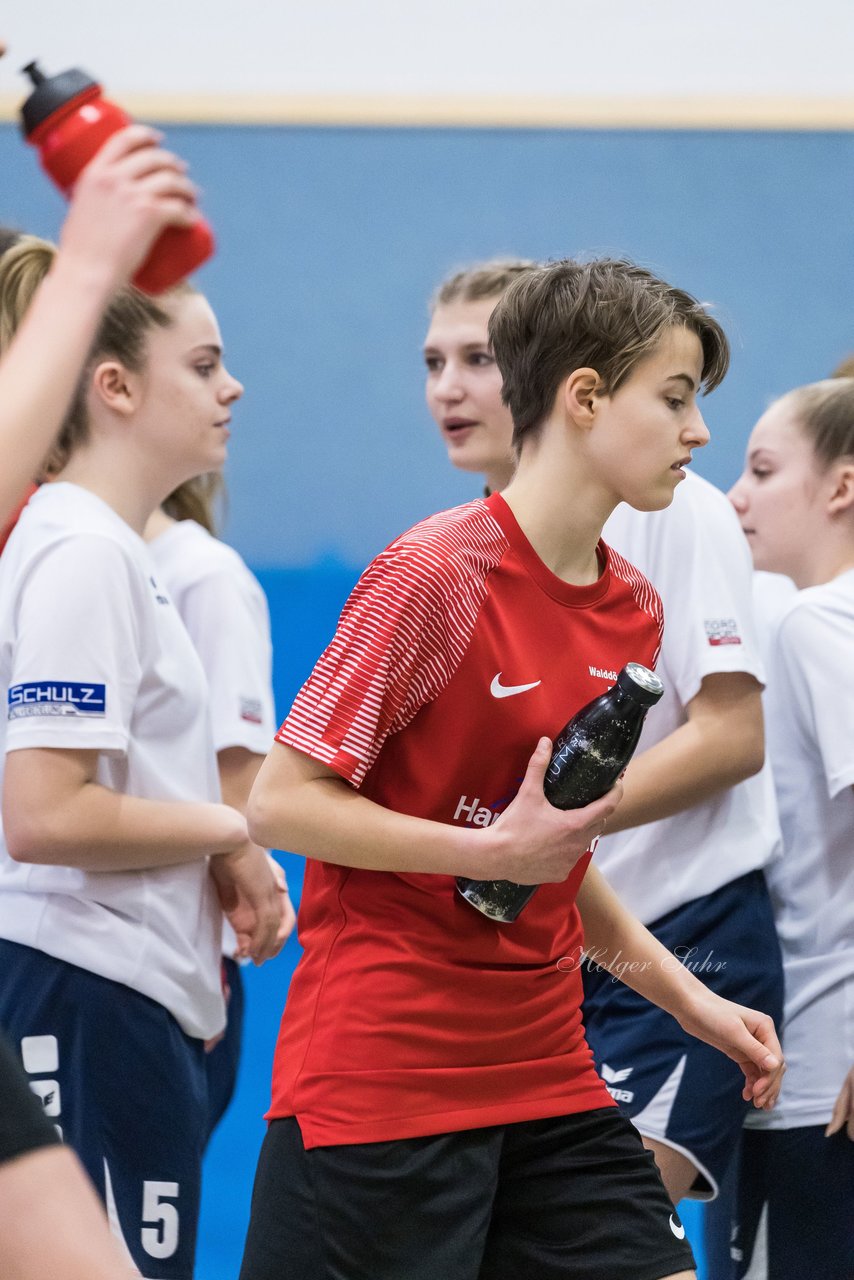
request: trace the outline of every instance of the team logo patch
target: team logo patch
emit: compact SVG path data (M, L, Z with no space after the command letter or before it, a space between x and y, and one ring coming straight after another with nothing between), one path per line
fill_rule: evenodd
M606 1082L615 1084L623 1082L632 1074L633 1068L613 1069L607 1064L603 1062L601 1070L603 1078Z
M255 724L263 724L262 707L260 699L246 698L240 698L240 715L243 720Z
M633 1072L633 1067L618 1069L611 1068L608 1064L602 1062L601 1073L609 1093L618 1102L629 1104L634 1100L634 1092L618 1086L624 1083Z
M61 1114L61 1097L59 1083L55 1080L31 1080L29 1084L31 1089L41 1100L45 1116L56 1117Z
M66 681L40 681L17 684L8 689L8 720L31 716L59 716L104 717L106 713L106 686L102 684L90 684Z
M704 625L709 645L713 646L732 645L740 645L742 641L739 632L737 618L716 618L714 619L706 619Z

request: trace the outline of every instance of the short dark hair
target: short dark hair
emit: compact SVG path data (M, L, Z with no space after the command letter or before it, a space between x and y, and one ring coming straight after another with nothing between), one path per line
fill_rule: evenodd
M614 394L642 359L651 354L670 327L686 327L697 335L703 351L702 388L709 392L721 382L729 365L729 345L722 327L693 296L664 282L648 270L628 260L605 258L586 262L565 259L527 270L512 281L489 319L489 339L503 379L503 399L511 411L514 424L513 444L518 448L524 436L538 429L550 414L561 382L577 368L590 367L598 373L604 394Z

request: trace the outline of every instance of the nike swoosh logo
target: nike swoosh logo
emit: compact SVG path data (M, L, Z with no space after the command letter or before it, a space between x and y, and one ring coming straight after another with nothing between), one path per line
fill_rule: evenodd
M535 688L541 684L541 679L535 682L513 686L504 686L500 684L501 671L493 679L490 686L490 691L493 697L498 698L504 698L516 695Z
M675 1237L680 1240L684 1240L686 1233L685 1227L674 1220L674 1217L671 1213L669 1220L670 1228Z

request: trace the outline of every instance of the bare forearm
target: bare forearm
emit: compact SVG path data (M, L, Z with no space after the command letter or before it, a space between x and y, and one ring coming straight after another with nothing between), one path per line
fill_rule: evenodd
M250 793L265 757L239 747L220 750L217 754L217 760L222 801L245 814Z
M590 961L612 973L632 989L677 1018L684 1014L692 1000L705 992L702 984L626 909L595 866L590 866L576 899L584 930L584 948Z
M625 773L623 799L607 829L612 832L628 829L677 814L742 781L754 769L746 768L736 743L720 744L720 750L711 753L695 726L687 722L667 738L633 760Z
M246 831L240 814L224 805L150 800L120 795L96 783L89 783L46 812L34 817L6 817L6 834L11 856L19 861L47 865L62 865L102 871L137 870L188 862L210 855L231 852L245 840Z
M36 294L31 307L0 363L0 451L5 462L0 477L0 518L4 519L36 475L58 432L70 404L102 312L115 286L111 271L77 264L71 256L61 253Z
M261 769L251 795L247 813L251 838L260 844L285 849L321 860L362 869L456 875L483 880L504 879L528 884L563 883L620 801L620 785L586 808L564 811L551 807L543 793L543 778L550 759L551 742L545 737L539 741L529 761L519 791L498 820L487 827L467 828L400 813L377 804L356 791L329 768L296 750L275 743Z
M743 781L763 767L764 735L759 683L745 673L719 674L706 678L696 698L689 705L687 722L631 762L625 774L623 799L607 830L615 832L666 818L684 811Z
M773 1107L785 1068L778 1039L771 1019L763 1013L725 1000L705 986L643 927L622 905L596 868L589 868L577 899L585 934L585 948L589 957L638 993L673 1016L685 1032L722 1051L740 1066L746 1078L742 1096L759 1108Z
M264 846L283 849L322 861L371 870L463 875L475 877L480 874L476 831L402 814L378 805L350 788L343 780L322 778L304 782L299 788L255 790L250 798L247 814L251 839Z

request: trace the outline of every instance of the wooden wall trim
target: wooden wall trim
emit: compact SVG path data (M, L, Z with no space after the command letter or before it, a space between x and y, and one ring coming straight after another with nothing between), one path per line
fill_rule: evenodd
M479 95L464 97L437 96L269 95L150 95L121 95L121 102L135 118L172 123L275 125L335 127L468 127L509 129L540 128L662 130L854 130L854 97L832 98L746 97L524 97ZM0 120L15 121L22 96L0 94Z

